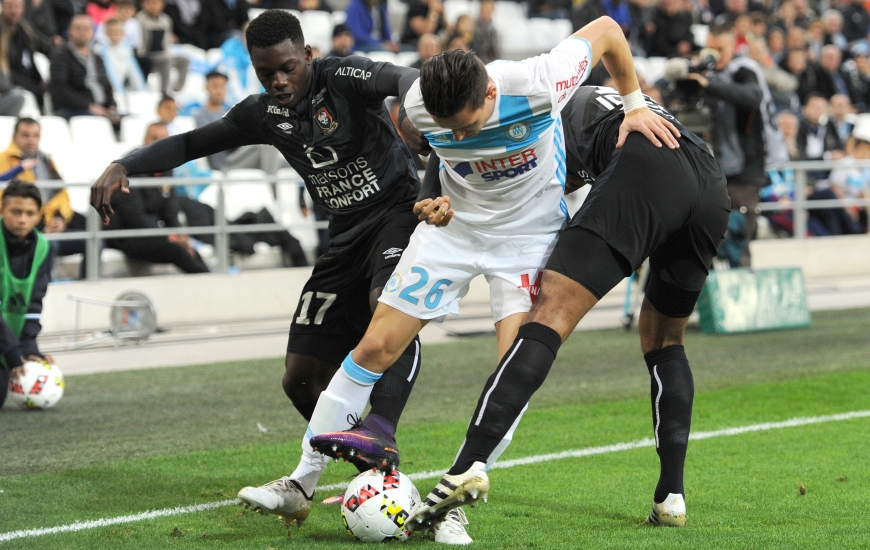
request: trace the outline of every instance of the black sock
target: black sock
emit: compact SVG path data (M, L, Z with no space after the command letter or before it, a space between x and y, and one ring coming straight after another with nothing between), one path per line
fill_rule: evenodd
M294 404L294 405L297 410L303 417L306 421L310 421L317 403L317 401L313 401L311 402L298 405Z
M397 361L384 372L382 377L374 384L370 399L371 409L369 414L378 416L392 427L393 436L403 410L406 405L421 366L420 344L419 337L415 337L414 341L409 345ZM378 423L379 427L384 430L384 423Z
M465 441L449 473L453 475L465 472L477 461L485 462L504 437L531 397L546 379L561 344L561 338L555 330L538 323L529 323L520 327L515 342L507 352L494 373L488 379L468 428Z
M654 496L654 501L660 503L664 501L669 493L685 495L683 475L690 429L694 391L693 379L689 363L682 345L673 345L648 353L644 357L650 372L651 388L652 416L658 454L660 458L660 475Z

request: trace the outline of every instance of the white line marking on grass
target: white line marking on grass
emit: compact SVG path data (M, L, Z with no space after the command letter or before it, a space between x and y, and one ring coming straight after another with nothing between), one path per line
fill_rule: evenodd
M46 528L13 531L0 534L0 542L44 535L73 532L89 529L204 511L237 504L239 500L232 499L216 502L144 512L137 514L87 521L79 521L68 525ZM821 416L796 418L780 422L771 422L704 432L691 433L690 440L699 440L750 433L870 417L870 410ZM655 442L652 438L637 441L561 452L502 461L495 464L492 468L509 468L568 458L577 458L654 446ZM444 470L432 470L407 475L414 481L435 478L443 475ZM336 483L318 487L319 491L331 491L345 488L347 483Z

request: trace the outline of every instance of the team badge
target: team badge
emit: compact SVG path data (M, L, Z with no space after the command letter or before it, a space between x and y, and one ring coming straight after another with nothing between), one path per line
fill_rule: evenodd
M277 127L283 132L288 135L292 133L293 125L285 122L285 123L278 124Z
M402 281L402 276L397 272L392 275L392 276L383 289L385 293L394 293L401 287Z
M314 117L316 122L321 128L325 136L326 135L330 135L338 128L338 122L334 120L332 115L329 112L326 107L322 107Z
M512 124L504 131L504 135L509 139L515 141L520 141L524 140L531 130L531 126L526 122L518 122L513 124Z

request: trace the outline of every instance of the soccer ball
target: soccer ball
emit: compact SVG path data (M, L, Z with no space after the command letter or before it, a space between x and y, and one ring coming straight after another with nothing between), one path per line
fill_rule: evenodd
M23 364L24 371L17 381L10 381L9 394L10 402L24 409L46 409L55 405L62 397L65 383L63 375L57 366L44 361L29 361Z
M416 487L406 475L396 470L388 474L372 470L360 474L351 481L346 490L341 510L345 526L349 533L358 540L364 542L405 541L412 533L405 528L405 522L414 507L421 499Z

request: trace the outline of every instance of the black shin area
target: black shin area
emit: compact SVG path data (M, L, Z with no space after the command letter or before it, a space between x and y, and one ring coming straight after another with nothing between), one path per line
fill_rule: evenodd
M394 437L396 427L410 395L421 366L421 349L419 337L415 338L395 363L383 373L382 377L374 384L370 398L371 409L369 415L375 415L392 427L392 433L388 434ZM379 427L384 431L384 422L378 422Z
M314 356L294 353L288 353L285 360L285 371L282 381L282 386L286 394L297 410L306 420L310 420L321 392L326 389L331 379L338 367L324 360Z
M555 330L538 323L529 323L520 327L516 340L507 352L494 373L488 379L468 428L465 441L449 473L453 475L465 472L477 461L485 462L504 437L531 397L546 379L561 344L561 338Z
M685 495L683 477L691 420L694 391L693 377L683 345L672 345L646 354L645 359L650 373L651 389L652 415L657 451L660 458L660 476L654 495L654 502L663 502L669 493Z

